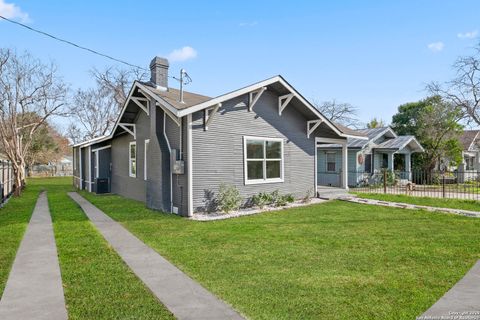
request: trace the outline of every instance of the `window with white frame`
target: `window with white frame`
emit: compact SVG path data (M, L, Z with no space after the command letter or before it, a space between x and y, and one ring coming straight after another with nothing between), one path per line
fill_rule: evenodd
M276 138L244 137L244 157L245 183L248 184L278 182L283 182L283 139Z
M326 166L327 172L335 172L336 170L336 153L334 152L327 152L326 155Z
M147 180L147 158L148 152L150 139L146 139L144 145L144 180Z
M130 142L129 147L129 176L132 177L136 177L136 171L137 167L136 158L136 142L134 141L135 142Z

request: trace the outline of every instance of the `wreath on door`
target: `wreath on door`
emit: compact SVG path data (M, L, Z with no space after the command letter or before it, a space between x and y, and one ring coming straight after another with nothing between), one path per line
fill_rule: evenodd
M363 164L364 162L364 158L363 154L359 154L357 159L359 164Z

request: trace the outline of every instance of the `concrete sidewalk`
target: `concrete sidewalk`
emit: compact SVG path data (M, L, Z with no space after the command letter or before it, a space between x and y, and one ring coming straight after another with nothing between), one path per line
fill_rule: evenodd
M421 316L416 319L480 319L480 261L478 261L461 280L457 283L441 298Z
M67 314L58 259L51 218L46 194L42 192L39 197L25 234L19 248L0 302L0 319L4 320L37 319L54 320L67 319Z
M168 309L179 319L203 319L207 320L244 319L228 305L220 300L165 259L156 252L133 235L127 230L78 194L73 192L68 195L79 204L88 217L104 237L133 271Z

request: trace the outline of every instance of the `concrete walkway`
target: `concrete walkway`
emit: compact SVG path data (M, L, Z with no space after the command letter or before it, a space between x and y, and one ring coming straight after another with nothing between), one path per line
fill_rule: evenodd
M166 307L179 319L203 319L207 320L240 319L244 319L229 306L220 300L165 259L156 252L133 235L123 227L78 194L73 192L68 195L79 204L88 217L131 269L147 286Z
M464 216L480 218L480 212L459 209L449 208L435 207L420 205L411 204L395 202L372 199L361 198L354 196L350 195L348 196L339 198L339 200L351 202L364 204L384 206L407 209L422 210L432 211L462 215Z
M46 195L43 191L39 197L25 234L18 250L0 302L0 319L5 320L37 319L54 320L67 319L67 314L57 253L52 224Z
M480 261L478 261L463 278L456 284L441 298L429 309L421 316L416 319L480 319Z

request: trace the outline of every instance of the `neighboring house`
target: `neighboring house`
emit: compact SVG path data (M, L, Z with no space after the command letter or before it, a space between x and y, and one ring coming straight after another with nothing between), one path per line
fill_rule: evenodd
M480 150L480 141L479 136L480 130L465 130L462 134L459 139L463 147L462 154L462 162L457 169L460 171L470 171L474 170L476 171L480 170L480 156L479 158Z
M400 178L411 180L411 154L417 152L423 152L423 148L414 136L399 136L389 127L382 127L380 128L357 130L358 133L368 136L368 140L349 138L347 143L348 151L348 185L354 187L365 182L374 174L378 173L383 169L399 171ZM341 146L337 144L323 144L318 147L317 158L318 163L317 166L318 184L325 186L341 186L341 176L343 172L343 164L341 160Z
M31 167L33 168L27 168L29 175L33 177L52 176L73 176L73 156L64 156L57 161L54 161L47 164L36 164Z
M362 134L330 122L286 81L280 75L213 98L168 87L168 60L157 57L150 64L151 82L134 82L122 111L110 135L74 145L74 183L76 187L95 192L110 192L145 202L147 207L189 216L210 206L222 183L235 186L245 201L257 193L278 190L282 193L292 193L297 199L316 189L316 143L342 143L345 147L348 137L362 138ZM345 173L343 182L345 187L347 177Z

